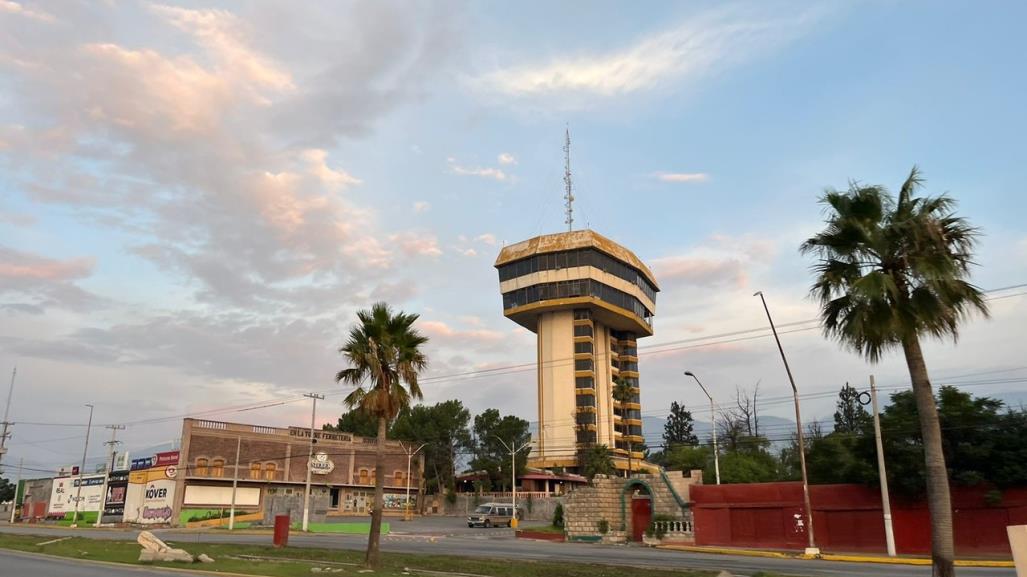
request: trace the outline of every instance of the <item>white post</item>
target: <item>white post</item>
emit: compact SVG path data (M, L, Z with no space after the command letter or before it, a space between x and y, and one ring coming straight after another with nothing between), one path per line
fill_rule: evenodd
M12 509L11 513L10 522L12 525L15 521L15 519L17 508L18 487L22 477L23 463L23 458L20 458L19 461L17 480L15 484L15 496L12 502ZM24 501L24 495L23 498Z
M711 396L710 400L711 408L711 422L713 431L712 435L714 452L715 470L716 483L717 485L721 484L721 480L719 468L719 455L717 435L715 420L715 407Z
M79 472L78 485L75 501L75 505L71 527L77 527L77 521L79 510L83 477L87 453L92 420L94 408L93 404L87 404L90 410L86 433L82 460Z
M238 471L240 459L241 440L241 436L237 438L237 447L233 477L230 509L229 528L230 531L234 530L235 512L238 478Z
M516 468L515 461L516 451L511 451L511 480L512 482L511 487L512 493L513 519L516 519ZM511 446L515 446L516 440L511 440ZM512 525L516 527L517 523L512 520Z
M318 399L324 399L324 396L313 393L303 395L306 397L311 398L313 402L308 457L306 464L306 477L304 503L302 526L302 531L308 532L309 520L309 506L311 487L311 461L313 457L313 450L315 442L314 436L316 413L316 404Z
M406 482L406 490L405 503L404 520L410 520L409 502L410 486L410 473L412 454L407 448L407 459Z
M9 428L9 411L13 394L13 389L15 381L17 369L16 366L13 370L2 423L2 431L0 431L0 462L2 462L4 455L7 451L6 446L6 440L8 436Z
M875 377L871 374L870 382L877 457L885 531L887 554L892 557L896 556L896 548L893 530L888 484L886 472L882 438L879 419L879 412L875 382Z

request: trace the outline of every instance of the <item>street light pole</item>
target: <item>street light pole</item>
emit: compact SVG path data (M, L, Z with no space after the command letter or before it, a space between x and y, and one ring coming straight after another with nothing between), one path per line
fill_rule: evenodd
M71 527L77 527L77 521L79 510L86 457L88 449L89 439L94 408L92 404L84 405L90 408L83 453L78 479L78 486L75 501L75 505Z
M815 543L814 527L805 456L804 440L798 395L796 386L782 346L763 293L762 291L758 291L752 296L760 296L763 305L792 388L796 420L798 445L803 489L804 505L808 530L808 546L806 550L806 555L819 555L819 550Z
M427 445L427 443L421 445L415 450L411 452L408 447L401 444L407 454L406 490L404 520L408 521L411 519L410 508L410 473L412 456L415 455Z
M896 556L896 549L893 528L888 485L879 417L879 413L875 377L870 375L870 385L878 465L885 530L887 552L890 557Z
M310 438L308 456L308 460L306 464L306 476L302 530L308 533L309 519L309 506L311 487L311 463L313 456L313 450L315 442L314 435L316 415L316 408L317 400L324 399L324 396L314 393L308 393L303 396L311 398L313 402L311 423L310 430Z
M684 374L691 377L696 380L700 387L709 399L710 403L711 421L713 433L712 434L714 453L714 458L716 481L717 486L721 483L719 467L719 454L717 440L717 435L715 419L715 405L712 397L695 374L687 370Z
M518 524L516 504L516 462L515 457L517 453L530 445L530 440L519 447L516 447L516 442L512 439L509 446L501 437L496 437L511 454L511 476L512 482L511 486L512 494L512 510L511 526L516 528Z

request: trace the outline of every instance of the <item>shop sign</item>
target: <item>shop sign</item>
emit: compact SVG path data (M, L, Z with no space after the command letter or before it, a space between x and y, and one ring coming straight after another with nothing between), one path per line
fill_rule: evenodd
M314 474L325 475L329 474L334 470L335 466L334 462L330 460L327 454L323 452L318 452L310 459L309 466L310 472Z

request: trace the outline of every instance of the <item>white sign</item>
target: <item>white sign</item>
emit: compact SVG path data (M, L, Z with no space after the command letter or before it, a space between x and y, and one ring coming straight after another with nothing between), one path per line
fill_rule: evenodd
M49 505L48 513L52 515L71 513L75 510L75 499L80 497L79 512L90 511L99 511L101 502L104 476L84 476L82 480L81 494L78 489L79 477L69 477L57 478L53 480L52 490Z
M311 473L315 474L324 475L330 474L335 468L334 462L329 459L327 454L323 452L318 452L310 459L309 466Z

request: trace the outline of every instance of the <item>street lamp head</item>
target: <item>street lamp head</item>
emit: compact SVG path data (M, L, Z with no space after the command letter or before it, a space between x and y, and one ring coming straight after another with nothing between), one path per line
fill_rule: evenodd
M687 376L690 376L695 377L694 373L693 373L690 371L686 371L683 373Z
M762 291L758 291L753 294L754 298L756 296L762 296Z

